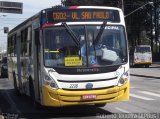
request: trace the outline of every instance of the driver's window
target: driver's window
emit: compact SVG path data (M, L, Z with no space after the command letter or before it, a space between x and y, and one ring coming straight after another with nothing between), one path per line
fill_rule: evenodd
M107 47L113 47L114 45L113 40L113 36L112 35L109 35L105 36L103 40L103 44Z

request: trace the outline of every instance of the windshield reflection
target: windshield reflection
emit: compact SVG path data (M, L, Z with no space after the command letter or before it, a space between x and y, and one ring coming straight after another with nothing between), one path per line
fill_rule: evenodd
M100 29L100 26L93 25L93 26L89 25L87 26L69 26L69 30L70 30L76 35L78 39L77 39L80 45L78 48L76 42L75 44L75 39L73 39L73 37L64 26L53 27L44 29L44 60L45 66L50 67L88 67L93 66L91 67L110 65L117 65L123 63L127 61L127 55L126 40L124 34L124 30L123 26L106 26L101 37L95 45L94 42L97 36Z

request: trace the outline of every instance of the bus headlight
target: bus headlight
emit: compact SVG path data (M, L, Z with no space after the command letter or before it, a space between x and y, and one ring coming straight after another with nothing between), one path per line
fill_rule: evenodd
M58 86L54 80L55 79L53 79L50 77L46 75L44 79L44 85L47 85L51 87L52 88L56 88L57 90Z
M122 86L123 85L128 81L129 77L128 71L124 73L123 73L121 77L118 82L118 86Z

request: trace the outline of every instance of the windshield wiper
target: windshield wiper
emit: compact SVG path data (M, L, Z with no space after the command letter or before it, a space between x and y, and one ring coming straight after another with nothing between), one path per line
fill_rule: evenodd
M64 22L62 22L62 26L63 24L64 26L67 30L69 34L70 34L73 39L73 40L78 48L80 49L80 42L79 38L81 37L77 37L75 33L74 33L72 29L71 31L71 28ZM79 58L81 58L81 49L80 51Z
M79 39L76 35L71 29L64 21L62 24L63 26L64 24L64 26L67 30L73 39L73 40L78 47L80 47L80 43L78 39Z
M97 36L96 37L96 38L93 43L95 46L100 40L104 30L107 23L107 21L104 21L100 28L100 29Z

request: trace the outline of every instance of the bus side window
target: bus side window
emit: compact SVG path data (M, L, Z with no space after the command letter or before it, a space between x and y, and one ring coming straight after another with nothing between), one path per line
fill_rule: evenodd
M29 55L30 56L31 56L32 46L32 32L31 27L28 28L27 41L27 51Z

